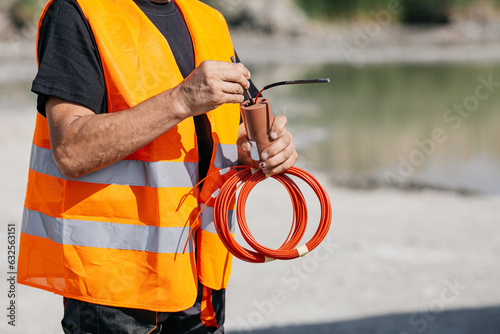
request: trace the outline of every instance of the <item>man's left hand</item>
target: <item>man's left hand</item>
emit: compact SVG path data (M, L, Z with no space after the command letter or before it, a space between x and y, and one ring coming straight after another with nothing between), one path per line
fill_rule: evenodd
M257 162L250 158L251 145L245 133L244 124L241 124L239 133L238 146L241 151L239 155L239 161L241 165L250 165L260 169L268 176L284 172L294 165L298 158L298 154L297 154L291 133L286 129L287 119L284 115L280 115L275 117L271 127L270 136L273 141L266 149L261 152L260 157L261 160Z

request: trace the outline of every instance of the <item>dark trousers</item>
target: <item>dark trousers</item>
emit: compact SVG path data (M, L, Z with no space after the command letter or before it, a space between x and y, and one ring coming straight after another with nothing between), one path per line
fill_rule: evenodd
M165 334L204 334L209 333L220 334L224 333L223 327L225 315L224 309L225 299L225 290L212 291L212 303L219 328L211 327L205 327L202 323L200 317L200 307L202 295L202 287L199 283L197 300L191 308L178 312L158 312L136 309L113 307L94 304L65 297L64 317L62 323L64 333L79 334L145 334L149 333L154 334L160 333Z

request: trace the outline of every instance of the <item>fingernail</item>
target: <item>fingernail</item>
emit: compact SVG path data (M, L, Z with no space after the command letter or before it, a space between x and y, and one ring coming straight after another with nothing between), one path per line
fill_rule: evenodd
M267 160L268 158L268 154L266 153L262 153L261 156L261 160Z
M272 132L270 135L271 139L273 139L273 140L277 138L278 136L276 132Z

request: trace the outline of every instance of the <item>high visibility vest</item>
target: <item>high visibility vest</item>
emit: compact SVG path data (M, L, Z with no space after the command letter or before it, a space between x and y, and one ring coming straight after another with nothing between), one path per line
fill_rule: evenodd
M171 312L187 309L195 303L198 280L211 289L225 288L228 282L232 258L218 238L213 223L212 195L230 173L223 173L236 164L239 106L226 104L206 114L211 125L214 146L208 175L216 175L207 179L200 194L194 186L198 181L198 150L193 118L187 119L128 157L109 166L75 179L65 178L57 167L52 156L47 120L37 113L21 234L18 273L19 283L50 291L67 297L105 305ZM77 0L92 29L103 65L109 112L120 112L179 84L183 79L166 39L132 0ZM185 20L193 41L196 68L204 60L228 61L234 50L225 21L218 12L196 0L175 0ZM51 1L42 12L41 23ZM206 203L205 209L199 215L199 209ZM201 225L198 233L191 232Z

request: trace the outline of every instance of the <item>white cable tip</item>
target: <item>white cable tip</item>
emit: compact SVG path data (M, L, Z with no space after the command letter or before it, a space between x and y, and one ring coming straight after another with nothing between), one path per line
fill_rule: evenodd
M264 263L270 262L276 260L274 258L268 257L265 256L265 260Z
M212 198L216 198L220 192L220 188L216 190L211 196Z
M219 170L220 175L223 175L229 172L231 169L230 167L227 167Z
M309 251L306 244L303 245L297 248L298 253L299 257L303 257L309 253Z

